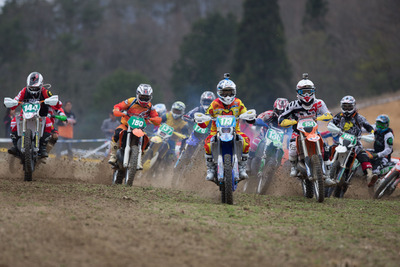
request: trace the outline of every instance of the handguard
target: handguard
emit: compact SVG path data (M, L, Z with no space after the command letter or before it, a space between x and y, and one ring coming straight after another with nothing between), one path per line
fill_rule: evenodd
M126 116L124 115L127 115L122 112L118 110L114 110L114 112L113 110L114 116L119 117Z
M194 115L194 119L196 123L204 123L210 121L212 119L211 116L207 115L197 112Z
M284 119L280 124L281 127L286 127L286 128L294 125L298 123L297 122L296 120Z
M239 119L242 119L248 121L255 121L256 117L256 113L255 109L251 109L244 113L239 116Z
M328 121L332 120L333 117L331 113L326 113L318 117L317 118L316 120L319 121Z

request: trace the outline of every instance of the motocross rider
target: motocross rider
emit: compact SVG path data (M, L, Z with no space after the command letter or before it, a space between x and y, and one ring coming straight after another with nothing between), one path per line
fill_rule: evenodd
M200 106L197 107L193 109L186 114L184 115L184 119L188 121L194 121L194 114L198 112L205 114L207 110L210 105L216 98L215 94L213 92L209 91L204 91L201 96L200 99Z
M151 86L147 84L140 84L136 91L136 98L134 97L129 98L119 103L114 106L113 112L116 117L121 117L121 125L118 126L115 131L111 143L110 160L107 162L113 165L117 162L116 154L123 141L126 140L126 132L130 116L134 115L145 119L146 123L150 122L156 126L161 123L161 119L156 111L150 102L153 94L153 90ZM149 140L148 136L145 133L142 146L142 152L147 147ZM122 140L119 139L122 135Z
M217 88L217 93L218 97L212 102L206 112L206 114L214 118L220 115L233 115L237 118L244 113L248 111L240 99L236 98L236 84L229 79L229 74L224 74L225 78L218 83ZM207 169L206 181L213 181L216 173L216 164L214 163L211 148L211 143L214 139L217 132L216 122L212 120L210 135L206 138L204 147L206 152L205 156ZM243 145L242 156L239 162L239 177L241 180L249 178L246 172L246 166L250 144L250 140L240 129L240 123L238 122L236 126L236 133L243 138ZM202 128L206 128L208 126L209 122L197 124ZM249 121L247 122L253 124L256 120Z
M40 139L39 145L39 149L38 153L40 157L48 157L48 153L46 150L47 144L53 133L54 143L57 141L57 133L54 128L54 117L51 116L55 114L55 112L59 112L59 115L65 116L65 115L62 109L62 104L59 100L56 106L51 106L44 104L44 102L41 103L41 107L39 112L39 116L46 117L46 121L44 130L43 135ZM41 101L52 96L53 95L50 90L46 89L43 84L43 76L37 72L33 72L28 75L27 80L27 86L21 90L15 98L18 102ZM18 151L17 144L19 137L17 133L17 121L16 123L17 115L11 120L11 138L13 143L13 147L11 147L7 152L14 155L18 155ZM14 111L18 106L10 108ZM18 119L22 117L22 110L21 112Z
M363 116L359 114L356 108L356 101L354 97L349 95L342 98L340 102L341 108L341 112L336 115L335 116L330 123L332 123L345 132L359 137L362 133L362 127L368 132L373 133L374 129ZM362 170L367 174L367 182L369 187L373 185L376 181L377 175L373 174L372 170L372 166L370 162L369 163L369 158L362 145L360 141L358 141L356 152L358 161L361 163ZM337 145L333 144L331 150Z
M175 132L181 133L182 134L188 136L190 130L189 129L188 123L183 119L183 116L185 112L186 106L183 102L179 101L177 101L173 103L170 111L166 113L167 114L162 117L162 122L165 123L173 128ZM170 152L169 150L170 155L175 153L175 148L176 144L180 139L177 135L172 135L168 142L170 146ZM186 139L183 139L181 144L181 148L183 148Z
M374 146L373 150L369 151L372 152L373 159L371 161L373 168L373 173L378 174L380 173L380 168L388 164L391 160L391 155L393 152L393 147L394 137L393 130L389 126L390 120L387 114L380 114L376 119L374 136L375 136Z
M308 79L308 73L303 73L303 79L298 82L296 88L298 99L290 102L278 119L279 125L283 127L288 127L293 125L293 132L289 146L289 160L291 164L291 169L290 176L295 177L297 174L296 166L298 157L296 145L296 139L299 135L299 131L297 129L297 122L300 118L308 116L313 116L315 120L319 116L323 115L323 121L328 121L332 119L332 115L323 100L314 98L316 89L314 83ZM325 184L329 186L336 184L329 177L325 177Z
M278 121L279 116L280 116L289 103L289 101L285 98L277 98L274 102L273 106L273 110L268 110L258 115L256 119L255 126L262 126L262 128L259 135L253 139L250 145L248 167L251 167L251 162L255 155L258 146L261 141L264 137L267 128L271 126L278 128L280 128ZM285 132L289 128L284 128Z

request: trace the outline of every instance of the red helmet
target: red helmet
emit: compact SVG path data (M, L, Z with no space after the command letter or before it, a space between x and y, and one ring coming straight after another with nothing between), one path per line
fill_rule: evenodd
M273 111L279 116L285 109L288 106L289 102L286 98L277 98L274 103L273 107L274 107Z

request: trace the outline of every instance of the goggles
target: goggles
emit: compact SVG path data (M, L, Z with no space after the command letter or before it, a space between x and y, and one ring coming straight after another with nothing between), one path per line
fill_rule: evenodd
M305 89L298 89L297 92L299 95L304 96L310 96L315 93L315 89L307 88Z
M349 103L346 103L342 104L342 110L345 111L352 111L354 109L354 105Z
M151 96L149 95L145 95L139 94L138 99L139 97L139 100L143 102L147 102L151 100Z
M387 127L386 123L384 123L377 121L376 124L376 128L381 129L386 129Z
M230 89L226 90L221 90L219 91L219 95L222 97L232 97L236 94L234 94L234 90L233 89Z
M183 114L183 110L181 110L174 108L173 110L172 108L172 113L179 115L182 115Z

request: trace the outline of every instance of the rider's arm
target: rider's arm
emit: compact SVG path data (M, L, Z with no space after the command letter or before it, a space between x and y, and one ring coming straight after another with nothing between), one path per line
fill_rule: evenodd
M127 115L122 111L126 111L129 107L130 103L132 102L134 98L128 98L130 99L126 99L126 100L119 103L114 106L113 112L116 117L122 117Z
M152 108L150 112L150 119L149 119L152 124L156 126L160 125L162 120L161 117L158 116L158 114L155 109Z
M14 99L15 100L19 102L20 102L24 99L26 91L26 88L23 88ZM19 103L17 106L11 107L11 110L15 110L19 105Z
M390 155L392 153L393 149L393 145L394 137L393 133L389 132L387 134L386 132L384 139L384 143L385 147L384 150L378 153L377 154L378 157L386 157Z
M268 128L269 126L269 125L265 123L263 119L259 118L256 118L254 125L256 126L260 126Z

